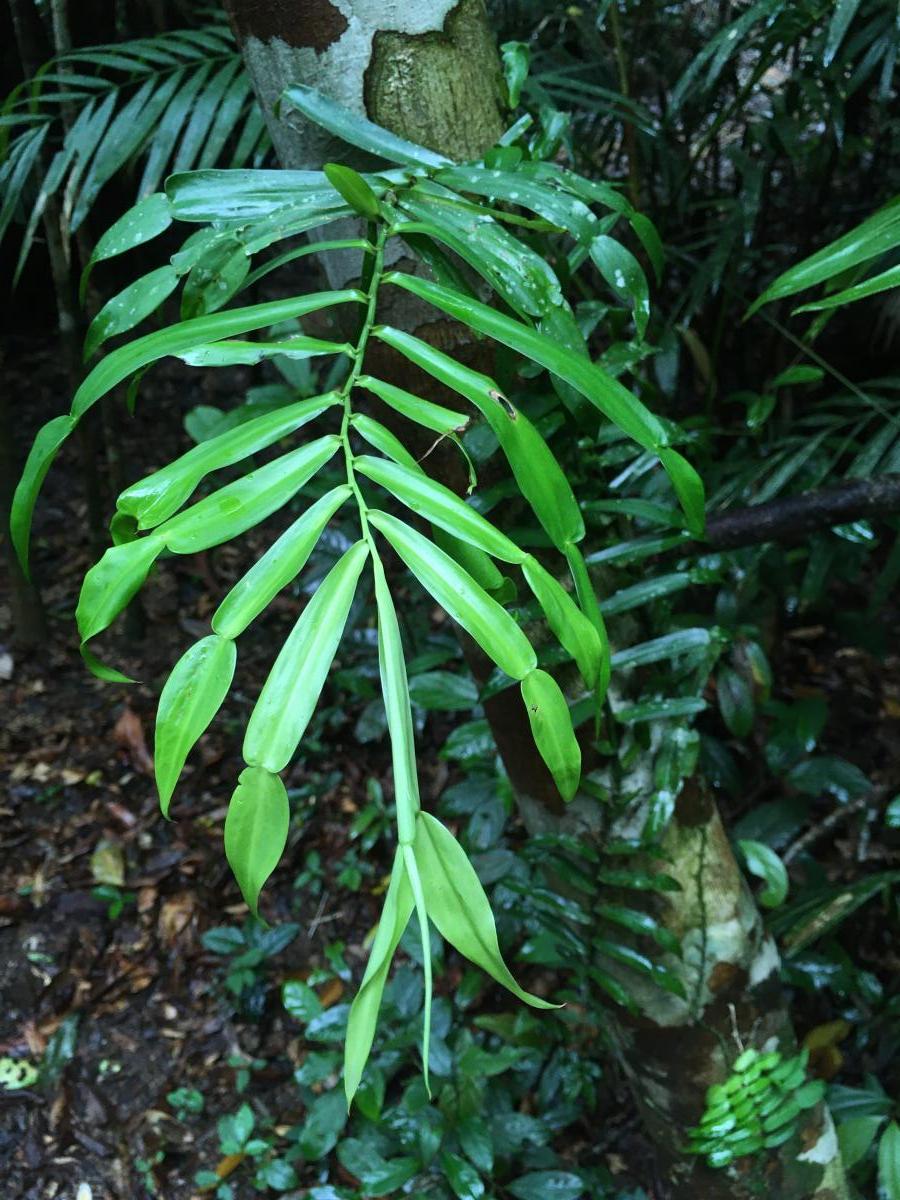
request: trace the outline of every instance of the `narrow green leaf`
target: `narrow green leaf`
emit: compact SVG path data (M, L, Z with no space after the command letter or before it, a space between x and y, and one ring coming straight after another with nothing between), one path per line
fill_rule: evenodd
M387 490L410 509L445 529L455 537L471 543L492 556L511 563L522 563L526 556L511 540L495 528L473 508L462 500L448 488L432 479L417 467L414 471L395 463L369 456L360 456L354 459L354 468Z
M530 49L527 43L519 41L507 41L500 46L505 79L507 87L509 108L513 110L517 107L523 86L527 78L530 66Z
M345 484L333 489L315 503L288 528L231 590L213 615L212 626L215 632L226 638L237 638L271 601L303 568L328 521L351 494L351 489Z
M394 462L413 472L420 472L417 462L403 444L389 429L365 414L355 412L349 420L354 431L368 443Z
M377 327L376 336L434 377L472 402L485 417L498 439L521 491L555 545L562 550L567 542L576 542L584 536L584 523L569 482L546 443L527 417L513 406L490 378L471 369L412 335L390 327Z
M238 365L254 365L265 360L278 357L296 360L303 360L318 356L348 353L352 349L348 343L340 343L299 335L280 342L269 342L225 340L193 348L177 356L188 365L199 367L222 367Z
M391 961L411 915L415 903L403 863L402 851L398 846L382 912L360 988L350 1008L344 1050L344 1086L348 1107L356 1093L372 1046L381 1000Z
M399 841L401 846L412 844L415 836L415 819L420 807L415 746L406 668L396 611L380 559L373 557L378 622L379 669L392 752L392 762Z
M631 304L638 336L643 339L650 313L649 292L646 278L638 261L630 251L614 239L606 235L601 235L593 239L590 248L590 256L605 281L618 298Z
M10 526L11 536L19 562L25 575L30 578L28 559L31 527L33 512L42 483L60 447L76 424L70 416L64 415L52 419L40 429L33 442L21 477L15 491L11 507Z
M422 812L418 816L414 852L421 876L429 916L443 937L461 953L521 1000L536 1008L549 1009L557 1006L525 991L518 985L505 963L500 952L495 925L489 902L475 871L458 842L440 822L428 813Z
M831 64L838 52L848 29L860 5L860 0L837 0L829 25L825 48L823 54L823 66L827 68Z
M843 236L781 274L748 309L748 318L765 304L791 295L831 279L852 267L871 260L896 247L900 241L900 201L895 199Z
M440 406L416 396L394 385L367 375L362 375L356 380L356 385L376 395L396 411L408 419L440 434L463 433L470 419L466 415Z
M236 648L233 641L215 634L202 639L189 648L173 669L161 693L156 720L154 766L161 807L164 816L168 815L170 800L189 752L205 731L221 706L231 684L236 663Z
M152 564L165 547L164 539L156 533L147 537L110 547L86 575L83 582L76 611L76 619L82 642L86 642L107 628L123 610L145 581Z
M456 319L518 352L570 383L618 427L645 449L654 450L667 444L666 432L655 416L623 386L587 359L554 343L527 326L459 293L429 281L394 271L384 279L413 293Z
M361 216L369 220L377 220L380 215L377 197L370 186L360 174L351 168L337 163L325 163L323 170L328 181L350 206Z
M171 552L183 554L195 553L233 538L266 518L288 501L334 454L341 442L337 435L326 435L275 460L211 494L159 526L156 531Z
M147 195L115 222L99 239L91 255L89 267L144 244L163 233L172 224L172 216L168 199L162 192Z
M486 553L470 543L456 538L437 525L432 531L435 543L460 565L487 593L494 593L504 586L504 577L493 561Z
M367 544L360 540L339 559L307 605L279 654L250 717L244 741L243 754L246 762L274 771L281 771L290 761L314 711L345 626L361 571L369 552Z
M494 600L447 554L409 526L384 512L372 511L369 516L370 523L386 537L409 568L440 605L471 635L498 666L513 678L520 679L537 665L534 650L512 617Z
M302 85L294 85L284 92L281 99L282 106L293 107L310 121L351 145L397 163L429 167L449 165L449 160L443 156L407 141L337 104L312 88Z
M783 904L787 897L789 885L787 871L781 858L765 843L747 839L739 840L737 844L751 873L764 881L766 886L758 895L759 902L766 908L776 908Z
M89 373L76 392L72 406L72 416L78 418L113 387L134 372L166 355L176 355L209 342L241 334L331 306L364 299L363 294L352 288L269 302L191 319L143 336L109 354Z
M429 1078L430 1054L430 1042L433 990L432 978L431 945L426 900L413 845L407 842L400 847L407 876L414 900L420 935L420 949L423 967L424 983L422 1057L424 1082L427 1094L431 1097Z
M258 898L263 885L278 863L287 841L290 817L290 808L286 790L280 777L258 766L249 766L241 772L238 785L230 801L225 823L224 838L226 855L245 901L253 914L258 916Z
M235 464L297 430L336 403L338 393L331 392L318 397L304 400L258 417L201 443L165 467L125 489L118 498L116 509L135 518L140 529L152 528L171 517L190 496L207 473Z
M660 448L658 453L661 464L669 477L686 518L689 531L696 537L703 537L705 528L705 492L702 480L691 464L677 451L669 448Z
M539 603L555 636L576 662L586 684L592 689L596 687L601 674L604 656L601 635L557 580L531 556L526 556L522 564L523 573L529 586Z
M605 699L611 675L611 652L604 619L587 564L584 556L576 545L570 543L565 546L565 554L575 586L580 609L595 629L600 640L601 654L600 666L597 680L594 686L595 692L595 700L598 705Z
M142 276L109 300L92 321L87 331L84 348L84 359L88 360L107 339L132 329L157 309L178 285L179 277L173 267L167 265Z
M860 283L829 295L818 301L806 303L794 310L796 314L808 312L828 310L846 305L886 290L890 290L900 286L900 265L895 265ZM900 244L900 231L896 240Z
M564 695L553 677L543 670L535 669L521 681L521 689L535 743L565 802L571 801L576 794L581 774L581 751L573 729L569 708Z

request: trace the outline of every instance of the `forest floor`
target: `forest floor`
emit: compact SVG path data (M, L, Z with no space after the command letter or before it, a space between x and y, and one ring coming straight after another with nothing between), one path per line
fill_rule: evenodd
M103 640L105 658L142 682L129 686L103 683L88 674L79 656L73 616L80 581L94 557L87 538L79 448L73 441L51 473L38 511L34 556L50 623L50 638L42 654L20 655L12 648L8 592L0 592L0 773L4 781L0 799L0 1055L45 1064L44 1084L0 1093L0 1188L5 1200L70 1200L82 1181L100 1198L184 1200L199 1193L192 1181L197 1169L214 1170L234 1184L237 1200L257 1194L240 1164L221 1153L215 1119L248 1099L286 1130L303 1116L293 1072L306 1052L299 1025L282 1009L278 984L340 959L358 980L365 957L363 942L378 917L380 870L357 877L348 824L366 802L368 780L388 777L384 745L354 743L352 718L339 725L314 773L300 766L286 779L309 809L264 897L263 913L270 923L293 922L299 929L288 945L253 968L239 1003L227 985L227 958L204 947L200 936L211 928L240 925L247 914L222 853L222 825L239 767L240 732L251 700L242 688L261 678L271 658L272 624L241 643L241 684L191 760L168 823L159 817L150 756L155 700L166 673L191 640L206 633L210 611L241 567L235 551L172 561L150 581L144 600L144 636L122 627ZM781 692L792 695L828 694L834 704L836 744L829 747L892 787L900 710L900 661L844 646L832 629L800 622L786 630L772 655ZM164 364L148 383L124 445L138 475L153 466L142 447L159 456L182 445L179 413L217 398ZM33 424L64 408L66 382L46 343L21 339L8 352L3 385L30 400L21 410ZM607 1143L610 1169L633 1187L625 1163L648 1161L622 1086L613 1079L601 1114L585 1114ZM861 827L849 820L824 833L815 848L832 878L859 856ZM887 966L877 903L847 928L859 962L883 972ZM827 999L801 993L795 1015L800 1033L832 1017ZM343 965L319 997L326 1007L349 1000L354 986ZM195 1089L205 1097L202 1114L188 1115L166 1097L177 1089ZM293 884L309 852L318 851L326 876L298 889ZM898 851L872 836L863 849L880 868L898 864ZM442 788L448 768L442 763L425 782L426 804ZM232 392L247 380L211 371L209 386ZM298 608L290 597L275 605L273 619L287 627ZM15 431L23 453L34 430L24 425ZM334 883L343 866L355 888Z

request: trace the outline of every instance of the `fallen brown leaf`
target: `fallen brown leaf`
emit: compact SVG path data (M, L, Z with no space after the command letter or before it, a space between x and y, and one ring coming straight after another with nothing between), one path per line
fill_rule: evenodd
M127 703L113 729L113 738L116 745L127 751L131 763L135 770L146 775L153 775L153 762L147 747L141 719Z

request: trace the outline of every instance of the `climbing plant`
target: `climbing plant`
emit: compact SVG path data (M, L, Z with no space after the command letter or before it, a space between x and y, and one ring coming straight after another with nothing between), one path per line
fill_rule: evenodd
M192 646L174 668L160 696L156 735L156 778L165 813L190 750L215 716L233 682L237 639L303 567L331 518L345 505L355 509L359 536L323 579L281 648L249 719L242 748L245 762L225 824L225 852L252 911L287 842L290 804L280 774L295 754L323 687L364 573L375 590L381 684L392 748L398 844L381 920L348 1025L344 1087L352 1100L372 1044L380 1001L393 954L414 909L422 935L426 986L423 1063L428 1064L430 993L428 919L460 952L523 1000L539 1008L550 1005L520 988L501 957L490 906L474 869L448 829L420 807L407 674L396 606L382 557L388 548L494 663L497 687L518 685L537 746L564 802L578 792L582 758L567 698L506 606L510 583L497 564L522 575L563 654L574 662L597 715L603 705L612 669L603 619L579 545L585 528L573 489L538 428L492 378L428 343L378 319L385 293L405 294L512 355L531 372L547 372L571 411L588 405L662 465L695 536L704 528L703 482L673 444L682 436L590 358L549 249L569 279L592 260L614 297L630 306L637 344L643 339L649 309L646 279L637 259L614 234L629 222L652 260L659 252L652 228L612 186L587 180L536 156L522 120L478 163L459 166L350 114L308 88L294 87L282 103L391 167L363 175L335 162L320 172L203 170L175 175L126 214L100 239L89 266L148 243L175 222L198 225L168 263L134 281L105 305L88 330L86 352L93 355L110 336L130 332L180 286L183 319L115 348L83 379L68 414L51 419L36 438L15 497L11 532L24 565L37 493L57 451L90 407L117 385L169 354L198 367L253 363L275 356L335 356L330 389L318 396L255 413L121 492L111 526L113 544L84 579L76 615L85 660L102 679L125 679L97 658L92 643L122 612L162 554L191 554L233 539L286 505L330 463L339 473L229 592L212 617L212 633ZM531 552L487 520L477 507L429 475L407 446L357 400L364 396L458 446L469 417L382 379L371 364L373 347L388 350L478 413L503 450L517 487L573 584L573 593ZM352 251L362 263L355 286L235 307L225 305L264 276L307 254ZM316 420L322 431L190 504L205 477L293 437ZM345 316L346 341L271 331L326 308ZM362 218L365 234L297 245L296 236L346 218ZM430 276L394 253L401 238ZM483 302L485 283L498 296L496 306ZM274 246L279 252L259 263L256 256ZM429 523L427 534L410 517Z

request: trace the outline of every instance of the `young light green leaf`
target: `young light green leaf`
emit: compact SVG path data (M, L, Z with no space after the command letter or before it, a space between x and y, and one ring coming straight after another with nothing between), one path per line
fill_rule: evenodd
M391 961L414 908L414 900L403 863L402 849L398 847L382 912L360 988L350 1008L344 1050L344 1086L348 1107L356 1093L373 1042L379 1008Z
M249 720L243 747L244 760L273 772L282 770L290 761L314 711L345 626L361 571L369 552L367 544L360 540L338 560L307 605L276 659Z
M331 306L365 299L364 295L353 288L279 300L190 319L143 336L109 354L89 373L76 392L72 405L72 416L78 418L113 387L134 372L166 355L176 355L206 343L241 334Z
M282 106L293 107L309 120L347 143L393 162L415 166L433 167L449 164L449 160L443 156L407 141L334 102L312 88L302 85L294 85L284 92L281 99Z
M139 278L108 301L92 321L87 331L83 354L87 361L107 339L132 329L158 308L178 285L179 277L173 267L167 265Z
M265 882L277 865L286 844L290 819L290 806L284 784L279 776L257 766L249 766L241 772L238 785L230 801L225 823L224 838L226 856L245 900L252 913L258 916L258 897Z
M11 507L10 526L11 536L22 571L30 578L28 559L31 527L33 512L42 483L59 449L75 425L74 420L67 414L52 419L40 429L33 442L23 471L15 490Z
M304 567L326 524L351 493L350 487L345 484L333 489L315 503L288 528L231 590L222 602L212 618L212 629L225 638L237 638L271 601Z
M356 385L376 395L396 411L408 419L440 434L463 433L469 420L465 414L455 412L418 397L394 385L367 375L362 375L356 380Z
M154 764L156 781L163 815L168 816L170 800L189 752L205 731L221 706L231 684L236 663L236 648L232 640L213 634L202 639L189 648L172 670L161 693L156 719Z
M76 619L82 642L86 642L107 628L123 610L145 581L152 564L165 547L164 539L157 534L108 548L102 557L88 572L83 581L76 611Z
M594 685L596 703L600 704L605 697L609 684L611 673L611 652L604 619L589 570L584 556L576 545L569 543L564 549L567 562L574 582L580 610L596 630L600 640L601 658L597 681Z
M622 385L587 359L552 342L521 322L508 317L485 305L450 289L429 281L394 271L387 274L385 280L413 293L458 320L524 355L572 385L624 432L645 449L654 450L667 444L666 432L656 417Z
M340 443L338 435L327 435L290 452L211 494L159 526L157 532L171 552L184 554L195 553L233 538L263 520L289 500L334 454Z
M529 586L539 603L555 636L576 662L583 678L590 688L596 688L600 676L604 658L603 641L599 632L556 579L531 556L527 556L522 563L523 574Z
M737 844L751 873L764 881L766 886L758 895L759 902L766 908L778 908L787 898L789 884L787 872L782 860L767 844L757 841L746 839L739 840Z
M437 819L424 811L418 815L414 852L422 881L428 913L441 935L461 953L521 1000L536 1008L549 1009L557 1006L523 990L512 976L501 955L493 916L488 899L473 867L459 843Z
M498 439L521 491L555 545L562 550L566 543L580 540L584 535L583 520L569 482L546 443L527 417L513 406L489 377L474 371L416 337L391 327L377 327L376 336L434 377L472 402L485 417Z
M190 496L203 478L212 471L235 464L295 431L337 402L337 393L331 392L321 396L301 401L262 415L201 443L165 467L125 489L118 498L117 510L135 518L140 529L152 528L171 517Z
M512 677L520 679L537 665L534 650L512 617L475 582L450 556L405 523L383 512L374 511L369 514L370 523L385 535L404 562L440 605L465 629L500 668Z
M535 743L554 780L564 801L570 802L576 794L581 774L581 751L573 729L568 705L562 692L553 677L543 670L535 669L521 681L521 689Z
M378 220L380 213L377 197L365 179L357 172L351 168L337 163L326 163L323 169L328 182L359 215L369 220Z
M455 537L471 543L492 556L511 563L521 563L526 556L515 544L448 488L432 479L417 467L414 471L393 462L368 456L360 456L354 459L354 468L386 489L410 509L445 529Z

